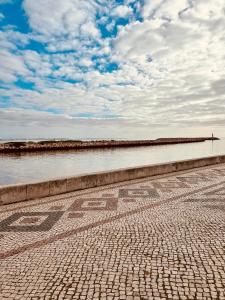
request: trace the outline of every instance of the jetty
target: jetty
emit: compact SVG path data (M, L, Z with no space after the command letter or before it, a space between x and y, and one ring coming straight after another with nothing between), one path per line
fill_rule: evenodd
M28 152L48 151L55 150L88 149L100 148L121 147L127 147L150 146L165 145L187 143L194 143L203 142L207 140L218 140L219 138L211 136L213 137L205 137L185 138L181 137L175 138L160 138L153 140L100 140L92 141L70 140L55 140L37 141L39 142L31 141L24 141L0 143L0 153Z

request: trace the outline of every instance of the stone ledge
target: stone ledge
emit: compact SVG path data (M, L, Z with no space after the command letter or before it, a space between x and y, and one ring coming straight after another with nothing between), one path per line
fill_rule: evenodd
M146 177L159 175L201 167L223 163L225 163L225 155L217 156L173 162L152 165L107 171L96 173L87 174L79 176L65 178L61 178L34 183L20 184L4 186L0 186L0 205L4 205L12 203L40 198L64 193L111 184L134 179L138 179Z

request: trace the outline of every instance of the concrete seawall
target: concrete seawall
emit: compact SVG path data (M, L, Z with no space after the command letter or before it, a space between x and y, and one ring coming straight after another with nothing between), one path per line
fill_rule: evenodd
M225 163L225 155L218 156L172 162L162 164L148 165L146 166L122 169L104 172L94 173L74 177L62 178L33 183L12 185L4 186L0 186L0 205L2 205L44 197L90 188L126 181L134 179L138 179L150 176L154 176L201 167L223 163Z

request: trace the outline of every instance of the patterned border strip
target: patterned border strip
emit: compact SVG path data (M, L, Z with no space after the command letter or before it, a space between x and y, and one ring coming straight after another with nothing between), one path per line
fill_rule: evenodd
M110 187L112 187L117 186L115 187L127 186L131 185L134 183L142 183L150 181L154 181L158 179L171 177L175 177L178 175L180 175L188 173L196 172L196 168L194 169L179 171L175 172L161 175L157 175L144 178L140 179L135 179L118 183L110 184L105 186L99 187L89 188L88 190L84 191L81 190L67 193L63 194L66 196L60 196L56 199L52 199L52 197L56 197L58 195L54 196L49 196L41 198L30 200L31 201L35 203L30 203L26 205L20 206L22 204L27 201L25 201L6 205L5 206L12 205L18 205L17 207L8 209L1 211L0 212L0 214L13 211L20 209L42 205L54 202L68 199L74 196L76 197L77 196L90 194L96 191L102 191L110 189ZM199 166L198 170L209 170L207 169L213 170L214 167L215 169L215 165L210 166L200 167ZM47 200L40 203L35 202L39 199L45 199ZM224 166L224 163L219 164ZM0 210L3 206L0 206Z
M147 209L152 209L154 208L162 205L179 199L179 198L188 196L205 190L219 185L223 183L224 184L225 182L225 181L221 183L218 183L189 192L163 200L153 204L146 205L142 207L126 212L117 215L106 219L89 224L79 228L74 229L61 233L49 238L45 239L29 244L16 248L4 253L0 253L0 259L5 259L12 256L23 253L29 250L41 247L46 245L57 241L80 233L90 229L95 228L102 225L107 224L112 222L123 218L129 216L139 213L146 210Z

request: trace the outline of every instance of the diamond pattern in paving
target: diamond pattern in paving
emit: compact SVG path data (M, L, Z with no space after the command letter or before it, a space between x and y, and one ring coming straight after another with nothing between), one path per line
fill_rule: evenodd
M25 202L0 207L0 299L197 299L225 299L225 164L209 167L128 182Z

